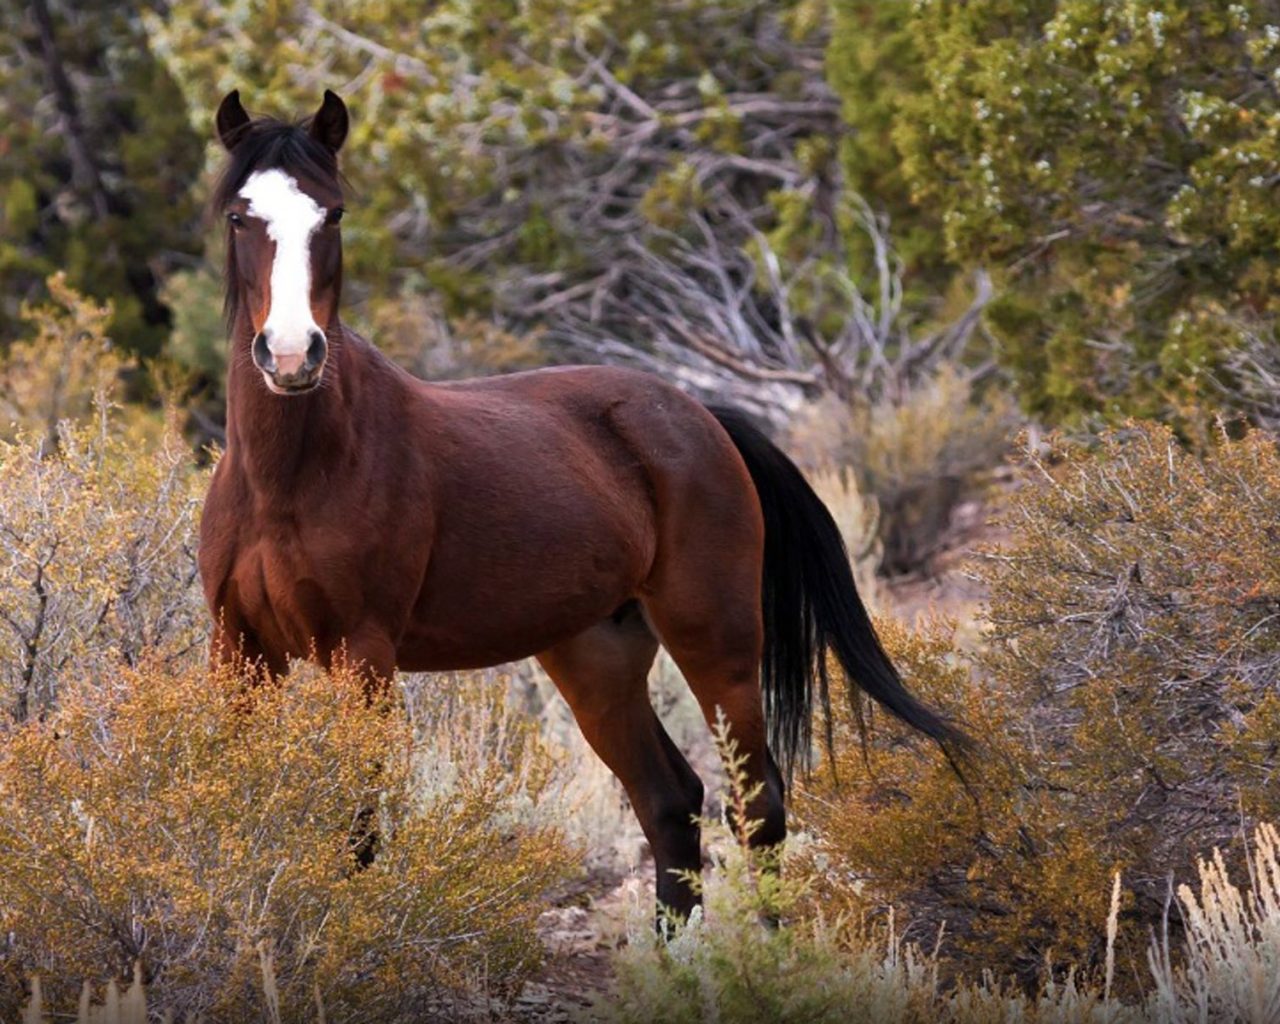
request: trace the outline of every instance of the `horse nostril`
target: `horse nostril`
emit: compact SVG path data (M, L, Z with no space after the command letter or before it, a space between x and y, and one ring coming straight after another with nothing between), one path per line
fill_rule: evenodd
M327 350L327 342L325 337L320 331L311 331L309 337L309 344L306 354L306 369L315 369L324 361Z
M256 335L252 347L252 359L259 369L269 373L276 369L275 359L270 349L265 332L261 332Z

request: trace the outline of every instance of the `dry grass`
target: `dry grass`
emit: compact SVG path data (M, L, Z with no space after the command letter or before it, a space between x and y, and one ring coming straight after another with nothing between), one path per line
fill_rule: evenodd
M937 556L958 542L958 507L986 490L992 470L1002 464L1018 416L1011 400L1000 392L978 393L969 377L946 367L895 400L853 407L830 400L807 408L792 430L791 444L802 464L811 469L831 464L847 467L857 476L861 493L875 501L882 568L890 575L928 572Z
M1221 853L1216 849L1210 859L1199 863L1199 894L1186 884L1177 889L1187 936L1179 958L1167 939L1151 948L1149 962L1156 986L1151 1004L1158 1020L1185 1024L1236 1020L1246 1024L1269 1024L1280 1019L1280 834L1272 824L1261 824L1255 833L1249 887L1242 891L1233 884Z

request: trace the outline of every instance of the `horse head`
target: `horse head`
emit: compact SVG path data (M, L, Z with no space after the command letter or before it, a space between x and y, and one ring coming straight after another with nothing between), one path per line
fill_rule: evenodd
M316 115L298 124L248 116L235 90L223 98L216 115L217 132L230 157L214 197L215 208L227 219L227 312L235 336L250 336L250 355L270 392L284 396L305 393L321 385L328 354L328 335L337 329L342 270L340 223L343 213L343 191L336 158L348 132L348 114L342 99L328 90ZM240 316L248 317L248 330L235 331Z

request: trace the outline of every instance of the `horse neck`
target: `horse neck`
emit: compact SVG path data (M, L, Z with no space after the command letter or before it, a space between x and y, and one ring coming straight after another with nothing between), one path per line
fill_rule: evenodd
M227 454L234 459L258 489L296 491L305 478L344 458L355 442L355 425L363 390L360 384L362 350L335 315L327 332L331 365L326 366L322 386L302 396L281 396L270 393L251 357L252 326L246 314L240 314L232 331L227 394Z

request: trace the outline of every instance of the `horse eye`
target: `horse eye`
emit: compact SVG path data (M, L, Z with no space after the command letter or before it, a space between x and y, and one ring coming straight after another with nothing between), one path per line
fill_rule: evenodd
M326 224L331 225L336 225L341 221L345 210L341 207L337 207L328 211L326 218Z
M227 218L232 227L239 228L244 226L244 218L238 213L233 211L233 212L228 213Z

